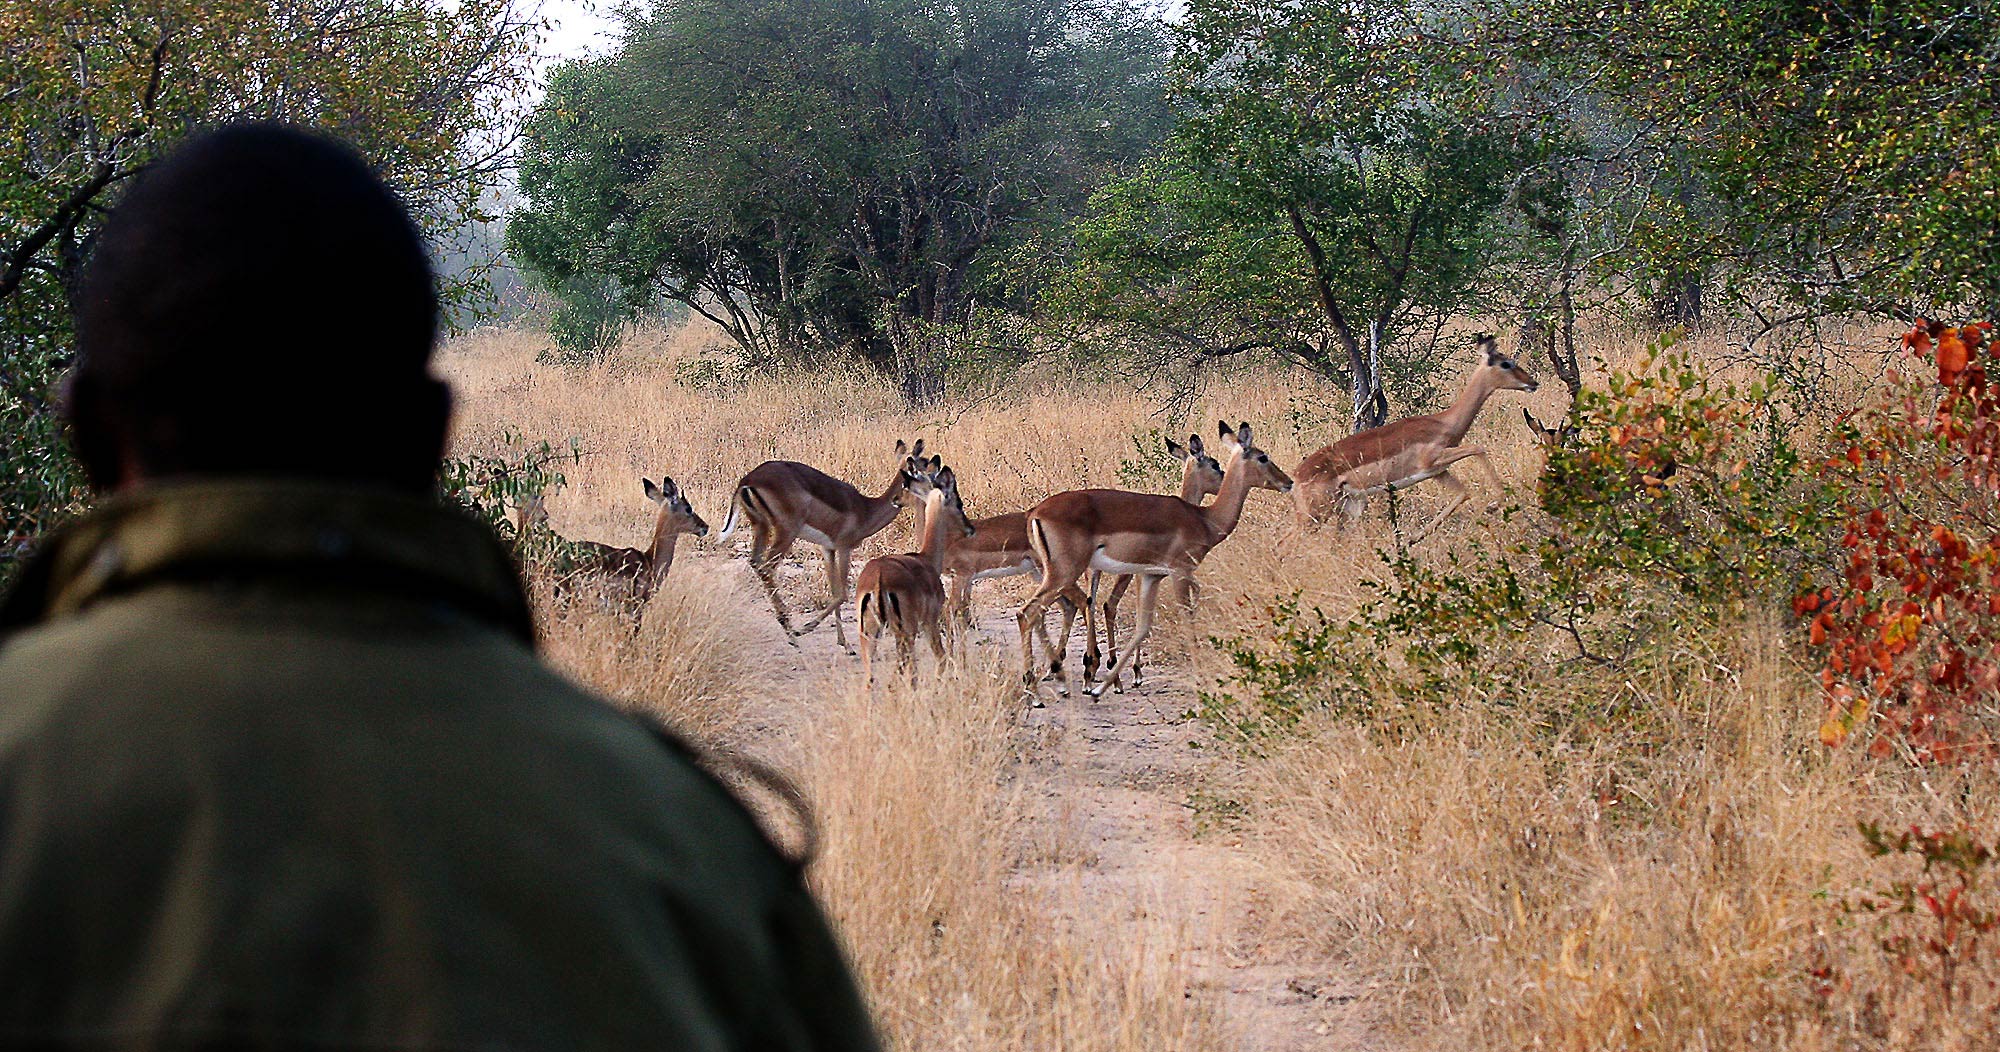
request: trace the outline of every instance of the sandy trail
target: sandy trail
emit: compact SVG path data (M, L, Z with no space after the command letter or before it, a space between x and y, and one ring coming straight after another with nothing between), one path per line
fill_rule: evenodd
M1058 837L1079 847L1077 858L1022 872L1024 887L1085 894L1048 894L1051 903L1089 902L1089 917L1065 917L1052 905L1052 922L1085 925L1123 922L1141 939L1169 932L1199 985L1217 998L1226 1048L1238 1052L1363 1049L1377 1047L1364 1019L1360 990L1333 962L1297 960L1259 938L1265 907L1258 870L1239 834L1225 830L1198 831L1194 799L1210 782L1215 766L1228 763L1201 722L1185 715L1196 706L1197 697L1182 669L1166 664L1147 668L1145 685L1093 699L1057 696L1044 685L1044 708L1024 709L1022 730L1035 744L1019 772L1032 798L1041 800ZM1011 604L983 590L973 600L980 619L972 637L976 661L998 656L994 674L1011 675L1018 659ZM824 687L826 667L842 660L829 622L805 637L786 663L801 692ZM788 595L823 589L825 577L816 557L785 568ZM1080 625L1071 646L1070 669L1080 668ZM895 675L889 653L878 655L882 675ZM850 602L847 623L850 642L855 632ZM773 620L772 640L782 639Z

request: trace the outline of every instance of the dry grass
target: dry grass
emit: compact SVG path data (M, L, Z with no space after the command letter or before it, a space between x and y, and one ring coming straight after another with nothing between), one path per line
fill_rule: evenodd
M1778 625L1750 624L1712 633L1640 681L1579 687L1573 672L1549 690L1623 690L1658 714L1646 735L1548 738L1475 697L1399 736L1321 719L1243 766L1221 791L1245 806L1244 841L1268 873L1269 938L1350 963L1382 991L1383 1040L1437 1048L1994 1047L1992 1019L1923 1002L1839 903L1887 882L1888 867L1865 857L1853 823L1970 820L1992 829L2000 794L1822 751L1812 739L1819 701ZM829 838L815 873L887 1029L900 1047L1119 1049L1216 1047L1214 1005L1191 991L1176 930L1097 914L1060 879L1023 879L1082 853L1022 790L1010 645L965 670L865 695L838 674L800 679L762 659L777 637L744 563L687 540L670 585L635 636L589 610L545 622L551 653L572 675L697 734L780 757L808 783ZM1021 509L1055 491L1089 484L1170 489L1175 470L1157 443L1191 425L1160 419L1158 396L1103 377L1049 371L977 405L909 414L886 387L846 373L696 386L705 336L696 330L636 336L607 364L582 371L533 366L533 338L489 331L456 341L443 362L463 401L458 445L491 449L503 427L558 441L577 435L592 452L549 506L563 535L635 545L650 521L637 477L671 473L713 525L740 473L767 457L799 458L874 491L890 480L894 439L923 437L956 468L973 515ZM1353 608L1391 533L1379 516L1346 532L1288 545L1289 503L1274 494L1253 492L1241 531L1209 560L1199 629L1166 614L1153 664L1189 663L1213 680L1223 661L1196 637L1268 631L1267 601L1294 591L1332 613ZM1342 431L1343 393L1283 371L1245 368L1202 393L1189 419L1205 438L1219 416L1253 421L1261 444L1285 465ZM1518 415L1524 405L1547 421L1563 414L1560 384L1528 396L1499 394L1474 432L1515 492L1532 485L1541 459ZM1498 496L1474 473L1475 500L1433 545L1438 552L1503 525L1477 509ZM795 598L818 595L825 581L815 553L790 575ZM1018 578L975 590L981 609L1019 601L1026 583ZM892 526L858 557L907 547L908 522ZM1405 525L1437 506L1422 488L1404 502ZM1602 343L1618 363L1637 357L1641 342ZM1820 993L1812 969L1834 968L1836 990Z
M637 629L587 591L558 608L544 582L536 587L546 653L569 675L697 739L777 761L804 784L821 824L825 851L810 872L850 950L885 1033L897 1048L1164 1050L1219 1048L1211 996L1199 989L1180 953L1186 940L1167 918L1140 923L1088 898L1061 874L1082 855L1066 825L1021 784L1019 752L1033 744L1011 721L1021 706L995 660L925 678L919 692L887 672L872 697L840 664L793 673L799 653L784 646L746 563L685 537L674 570ZM644 334L600 368L569 370L533 365L534 340L521 333L484 331L454 342L441 363L461 399L456 447L498 452L505 429L560 442L577 435L591 455L565 470L569 485L549 499L552 523L565 536L636 545L645 537L652 508L641 496L638 478L665 472L683 483L698 511L719 527L727 492L741 473L770 456L804 459L870 489L890 481L895 438L926 437L960 467L974 512L1020 506L1034 487L1072 484L1132 453L1128 431L1144 420L1145 401L1125 395L1113 416L1072 397L1062 411L1096 424L1066 452L1029 439L1018 415L996 406L948 423L938 416L907 417L891 391L839 374L713 390L680 382L701 350L698 336ZM815 552L790 575L798 598L821 595L825 579ZM872 551L903 549L910 529L904 522L885 532ZM965 470L990 458L1008 469Z

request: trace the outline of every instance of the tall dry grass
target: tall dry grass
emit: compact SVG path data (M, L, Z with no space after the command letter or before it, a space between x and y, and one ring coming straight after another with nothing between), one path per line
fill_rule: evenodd
M1992 784L1905 771L1817 746L1815 688L1781 624L1718 625L1645 674L1604 680L1552 671L1546 690L1619 696L1654 713L1641 730L1550 736L1490 699L1468 696L1399 734L1318 716L1284 742L1243 755L1212 789L1243 809L1237 832L1265 875L1269 940L1350 965L1373 983L1384 1040L1425 1048L1993 1048L1992 1018L1941 1009L1895 973L1870 924L1840 906L1887 882L1895 867L1865 857L1854 822L1995 824ZM1086 851L1022 794L1011 638L982 649L970 668L864 694L838 672L803 675L767 656L782 643L742 560L687 540L670 585L635 636L588 609L545 619L551 654L573 675L698 734L775 756L804 777L826 826L828 851L814 871L888 1030L902 1048L1215 1048L1214 1005L1194 991L1176 950L1186 933L1101 916L1046 875ZM1116 376L1052 368L978 403L909 413L887 386L844 372L748 381L702 366L709 337L695 330L638 334L600 367L536 367L533 336L487 331L456 341L442 363L462 398L458 446L490 450L508 426L540 439L579 437L590 454L548 504L563 535L637 545L651 516L637 478L671 473L717 526L735 478L766 457L800 458L873 491L889 482L894 439L924 437L957 471L972 515L1018 510L1055 491L1093 484L1168 490L1175 472L1158 439L1245 418L1282 465L1343 432L1344 393L1282 370L1245 366L1219 375L1181 417L1162 414L1160 394ZM1293 539L1286 500L1253 492L1239 533L1209 558L1198 625L1164 609L1153 666L1179 665L1211 684L1226 668L1206 637L1269 633L1268 601L1292 593L1333 613L1353 609L1395 533L1379 514L1346 530ZM1546 377L1540 393L1497 395L1470 439L1488 447L1514 500L1526 499L1542 460L1518 413L1560 418L1566 395ZM1520 529L1480 509L1502 497L1475 471L1475 499L1422 551L1436 559L1469 539ZM824 589L817 553L799 553L786 585L800 602ZM984 611L1019 603L1027 581L982 583L974 601ZM1622 365L1643 353L1643 340L1605 337L1598 354ZM1437 498L1420 487L1400 503L1403 525L1429 517ZM909 547L909 522L886 529L859 557Z
M994 650L962 669L926 672L918 689L887 673L874 693L862 688L856 667L827 653L787 647L744 560L685 537L671 575L638 624L588 589L559 604L548 582L533 582L546 655L569 675L713 748L747 753L783 768L804 786L820 825L824 852L809 872L847 946L884 1031L896 1048L1146 1051L1222 1048L1212 996L1190 972L1176 918L1133 919L1129 904L1094 902L1064 876L1085 853L1060 813L1051 813L1020 776L1036 736L1016 725L1020 699ZM1024 506L1035 487L1073 485L1133 454L1130 432L1145 425L1146 400L1127 393L1111 417L1084 392L1026 422L1014 406L910 416L883 386L844 373L715 387L689 376L704 347L699 332L637 334L605 365L573 370L534 364L535 338L519 332L482 331L453 342L440 362L460 401L455 448L499 453L507 430L559 443L577 436L589 455L564 469L568 485L547 499L553 526L566 537L641 544L654 508L641 497L639 477L672 474L716 527L736 478L766 457L801 458L872 491L891 481L895 439L925 437L958 468L975 514ZM819 554L800 551L788 585L801 600L824 594ZM866 553L907 548L909 522L890 527ZM1077 430L1069 448L1052 448L1022 424L1054 434L1059 424ZM1149 471L1176 471L1161 452Z

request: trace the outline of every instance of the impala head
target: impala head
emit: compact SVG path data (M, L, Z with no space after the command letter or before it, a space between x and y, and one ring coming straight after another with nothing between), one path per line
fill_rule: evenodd
M935 455L927 459L913 453L906 455L899 472L896 499L899 504L921 510L935 485L935 477L942 468L941 458ZM920 441L915 448L920 452L923 445Z
M927 461L923 456L924 440L920 439L911 445L900 439L895 444L895 453L901 460L898 477L894 487L894 498L899 507L922 508L931 482L927 476L937 470L939 458L933 457Z
M1475 337L1475 346L1483 355L1483 363L1480 368L1481 372L1490 374L1489 381L1495 390L1515 389L1531 392L1538 388L1538 382L1513 358L1501 352L1498 348L1497 338L1490 334L1480 334Z
M1538 442L1550 452L1573 445L1579 432L1577 425L1566 421L1556 428L1550 428L1542 424L1531 412L1524 408L1523 413L1527 426Z
M538 492L522 499L516 506L516 537L523 537L533 530L547 527L549 523L549 516L543 495Z
M661 524L671 532L691 533L697 537L705 537L709 531L708 524L695 513L685 496L671 478L663 475L658 485L647 479L642 479L645 494L648 499L661 506Z
M940 511L948 511L954 516L963 536L969 537L974 535L975 530L965 509L957 487L955 475L950 467L940 465L934 457L931 462L934 466L928 477L931 492L937 495Z
M1225 421L1219 423L1219 435L1231 465L1240 461L1248 472L1250 486L1269 489L1283 493L1292 490L1293 481L1264 451L1254 445L1254 438L1251 426L1248 422L1242 422L1234 429Z
M1223 467L1216 459L1205 452L1202 440L1198 435L1191 434L1188 445L1183 447L1170 438L1166 440L1166 448L1171 455L1182 461L1184 469L1184 478L1193 482L1193 492L1202 497L1213 495L1219 492L1223 476Z

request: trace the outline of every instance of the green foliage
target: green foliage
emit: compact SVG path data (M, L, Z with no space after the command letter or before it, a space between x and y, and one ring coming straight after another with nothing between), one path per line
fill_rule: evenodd
M73 352L70 298L102 217L120 186L194 128L241 118L274 118L335 130L375 162L434 234L475 215L503 160L490 146L503 138L516 94L530 79L538 32L512 0L465 0L444 6L424 0L157 0L141 4L110 0L0 0L0 31L8 58L0 77L0 435L0 551L7 551L82 504L81 476L58 439L56 385Z
M631 16L616 54L562 68L525 129L520 176L531 207L514 217L509 244L524 262L558 282L578 273L609 275L623 288L628 309L656 297L679 301L717 323L755 360L814 359L854 353L925 388L938 329L966 326L975 307L1000 302L989 261L996 251L1062 219L1112 166L1149 146L1165 120L1155 71L1163 48L1156 24L1116 1L998 0L943 6L896 0L827 4L803 0L665 0Z
M445 499L488 523L499 536L515 540L517 525L508 515L530 502L554 494L568 483L560 465L579 463L585 454L579 439L572 437L564 446L557 446L544 439L530 444L521 433L510 428L502 431L500 451L493 453L473 453L446 459L439 472L439 492Z
M1557 731L1616 715L1609 700L1583 701L1548 690L1551 668L1630 670L1747 613L1783 607L1803 580L1826 578L1833 563L1838 493L1792 438L1802 429L1768 379L1739 387L1664 344L1636 370L1614 374L1605 393L1587 393L1575 409L1576 445L1553 453L1542 481L1539 509L1511 507L1502 511L1504 541L1473 539L1432 560L1405 551L1383 556L1383 575L1363 584L1371 596L1344 622L1286 600L1273 605L1273 637L1217 640L1236 671L1206 703L1207 714L1249 733L1283 729L1306 711L1327 710L1368 725L1393 726L1407 714L1480 697L1488 704L1520 708L1529 724Z
M1511 18L1522 53L1576 83L1589 82L1595 96L1629 120L1647 151L1686 174L1686 181L1654 196L1618 261L1647 273L1716 270L1746 299L1775 294L1810 313L1890 312L1906 302L1993 305L2000 296L2000 136L1991 119L2000 95L1991 60L2000 43L2000 13L1990 0L1834 0L1806 5L1783 0L1648 0L1589 6L1538 0Z
M1491 224L1513 178L1546 150L1526 128L1510 126L1463 90L1454 51L1425 45L1425 16L1403 4L1196 0L1179 27L1171 90L1183 115L1170 140L1146 169L1099 194L1072 233L1075 258L1048 304L1090 323L1116 325L1175 354L1215 357L1266 348L1353 385L1356 427L1374 426L1386 420L1383 372L1426 375L1430 361L1385 357L1385 349L1464 308L1492 247Z
M552 346L537 357L545 363L574 364L598 361L615 345L628 316L614 280L582 274L573 274L550 289L555 301L549 312L548 325Z

